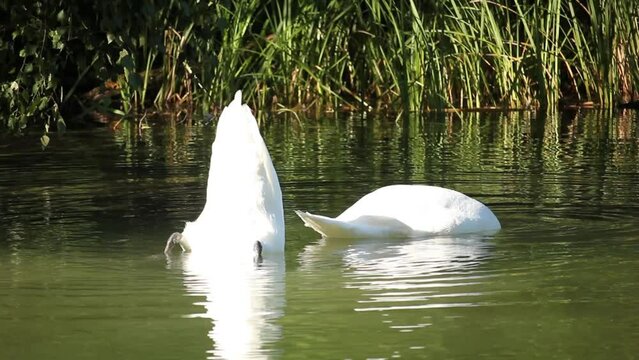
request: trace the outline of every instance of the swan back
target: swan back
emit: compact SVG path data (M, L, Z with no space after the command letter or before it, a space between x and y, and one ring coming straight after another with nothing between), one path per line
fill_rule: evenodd
M395 219L409 227L416 234L458 234L497 230L501 228L500 223L490 209L480 202L461 193L453 190L439 187L422 185L391 185L376 190L363 197L337 217L336 220L345 222L358 223L360 219L372 216Z
M234 99L223 111L218 122L215 139L212 146L205 207L196 221L186 225L183 234L193 251L206 247L222 246L225 253L235 249L245 252L251 250L256 241L261 241L264 252L280 252L284 250L284 222L282 198L279 182L268 151L259 131L256 120L248 106L242 104L241 91L237 91Z

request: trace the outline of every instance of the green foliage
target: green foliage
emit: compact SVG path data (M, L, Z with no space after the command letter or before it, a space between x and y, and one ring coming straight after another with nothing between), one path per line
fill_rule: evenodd
M151 69L162 65L163 61L156 56L164 51L164 31L190 25L193 20L207 16L207 4L199 1L154 0L141 2L124 0L98 2L85 0L9 2L5 1L0 2L0 58L3 68L0 78L2 124L12 129L20 129L32 124L39 124L57 120L56 104L64 108L76 109L83 104L82 93L111 81L120 84L123 110L128 111L134 107L141 108L146 106L146 83Z
M556 107L561 100L572 102L592 101L607 107L636 98L639 77L639 0L504 1L382 0L297 0L204 1L200 0L114 0L109 2L48 0L13 2L2 0L0 6L0 124L12 129L59 122L61 114L68 118L104 105L119 115L149 109L186 108L204 112L215 110L228 101L238 87L261 108L289 109L299 107L335 110L343 106L417 111L428 108L526 107ZM119 98L103 97L93 103L84 96L90 89L116 88Z

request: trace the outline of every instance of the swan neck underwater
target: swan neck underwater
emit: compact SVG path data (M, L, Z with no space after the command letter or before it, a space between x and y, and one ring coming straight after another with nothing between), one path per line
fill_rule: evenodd
M186 223L182 232L173 233L166 242L165 253L170 253L178 244L183 251L208 255L238 253L253 253L254 258L260 258L263 253L283 253L285 243L284 218L280 184L268 150L260 133L256 120L248 106L242 103L242 92L237 91L232 102L224 108L218 120L215 139L212 144L205 205L201 213L195 221Z

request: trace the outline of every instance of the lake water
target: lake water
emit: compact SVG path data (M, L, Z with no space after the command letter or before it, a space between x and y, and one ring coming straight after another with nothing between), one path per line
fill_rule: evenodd
M49 147L43 152L37 137L3 138L0 143L0 359L220 359L390 359L395 358L474 359L517 358L630 359L639 355L639 113L611 114L593 111L545 117L530 113L434 115L400 120L340 115L319 120L270 119L262 130L280 179L284 198L287 243L285 257L266 258L260 266L220 268L200 258L176 254L167 258L162 252L167 236L198 216L203 206L211 143L215 135L213 126L152 126L140 132L130 127L68 132L62 136L52 135ZM442 186L461 191L489 205L504 226L495 236L440 237L408 240L323 241L294 215L294 208L335 216L367 192L393 183L416 183Z

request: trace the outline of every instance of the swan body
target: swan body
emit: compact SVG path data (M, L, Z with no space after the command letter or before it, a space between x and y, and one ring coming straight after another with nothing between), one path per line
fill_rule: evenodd
M171 244L179 244L183 250L209 255L218 254L227 255L231 252L267 252L276 253L284 251L285 237L282 197L279 181L268 151L259 131L256 120L248 106L242 104L241 91L237 91L233 100L222 112L219 119L211 155L205 206L198 218L192 222L187 222L182 233L175 233L169 238L165 252L170 251Z
M484 232L495 232L501 228L500 222L489 208L480 202L457 191L439 187L422 185L391 185L376 190L366 195L338 216L334 218L299 211L295 212L304 222L306 226L313 229L325 237L338 238L412 237L436 235L451 235Z

